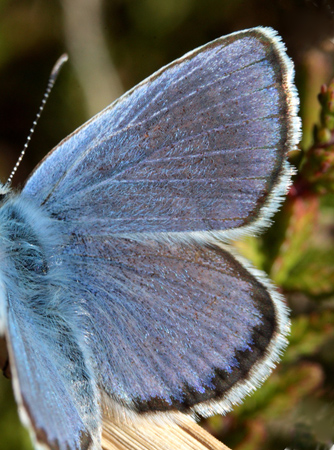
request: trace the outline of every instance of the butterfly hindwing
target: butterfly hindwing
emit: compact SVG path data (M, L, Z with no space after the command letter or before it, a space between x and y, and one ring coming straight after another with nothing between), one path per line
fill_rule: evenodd
M158 242L153 240L143 242L122 238L101 238L87 236L83 238L74 238L66 249L64 259L71 263L74 277L82 281L73 284L73 295L83 298L87 319L87 331L91 336L90 345L97 364L100 386L115 401L139 412L178 410L185 411L196 410L205 415L229 410L235 401L254 389L268 372L285 342L284 336L287 331L286 313L280 297L263 282L258 281L230 252L227 248Z

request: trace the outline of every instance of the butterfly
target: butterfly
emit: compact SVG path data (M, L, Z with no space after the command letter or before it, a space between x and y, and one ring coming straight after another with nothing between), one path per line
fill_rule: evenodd
M265 275L240 256L231 244L232 240L254 234L267 227L286 194L293 171L286 158L299 141L298 97L293 82L293 65L279 36L270 28L257 27L222 37L189 53L160 70L128 92L65 139L38 165L20 192L15 194L7 185L1 186L0 229L0 334L6 341L14 391L21 419L30 432L36 448L59 450L99 450L102 444L106 449L222 449L226 447L197 425L194 419L228 411L259 386L272 370L287 342L289 319L284 300Z

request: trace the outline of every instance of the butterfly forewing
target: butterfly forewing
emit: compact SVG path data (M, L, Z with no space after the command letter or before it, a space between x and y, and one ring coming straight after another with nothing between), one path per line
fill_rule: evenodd
M291 71L280 47L272 45L273 36L268 31L252 30L219 39L171 64L149 78L89 122L56 148L28 181L23 193L33 197L54 216L66 222L68 231L100 235L119 233L203 231L237 229L261 218L261 208L269 202L269 193L280 184L284 173L283 163L291 141L294 111L291 102ZM281 193L287 188L284 179Z

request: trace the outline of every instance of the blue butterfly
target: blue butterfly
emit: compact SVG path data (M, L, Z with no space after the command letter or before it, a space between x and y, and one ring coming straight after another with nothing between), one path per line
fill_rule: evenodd
M286 344L289 320L285 302L263 273L251 267L229 243L242 236L255 234L267 226L286 194L293 172L286 159L299 140L298 98L293 82L293 66L280 39L272 29L260 27L235 33L216 40L189 53L160 70L131 90L60 143L36 168L19 194L1 186L0 231L1 266L0 277L0 334L6 339L15 395L22 421L29 429L36 448L59 450L100 450L102 445L108 449L201 449L226 448L198 426L194 418L228 411L259 386L272 370Z

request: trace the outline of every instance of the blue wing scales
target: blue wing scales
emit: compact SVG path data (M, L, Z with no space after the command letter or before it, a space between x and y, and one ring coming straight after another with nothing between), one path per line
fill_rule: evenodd
M25 414L23 418L25 423L29 423L34 431L33 438L40 444L44 444L52 450L64 450L70 449L92 450L98 442L100 429L96 394L94 390L94 380L90 379L90 373L87 367L85 357L77 342L77 337L55 317L39 317L26 307L17 299L13 299L9 301L8 328L7 341L10 351L11 370L15 381L14 388L18 402Z

